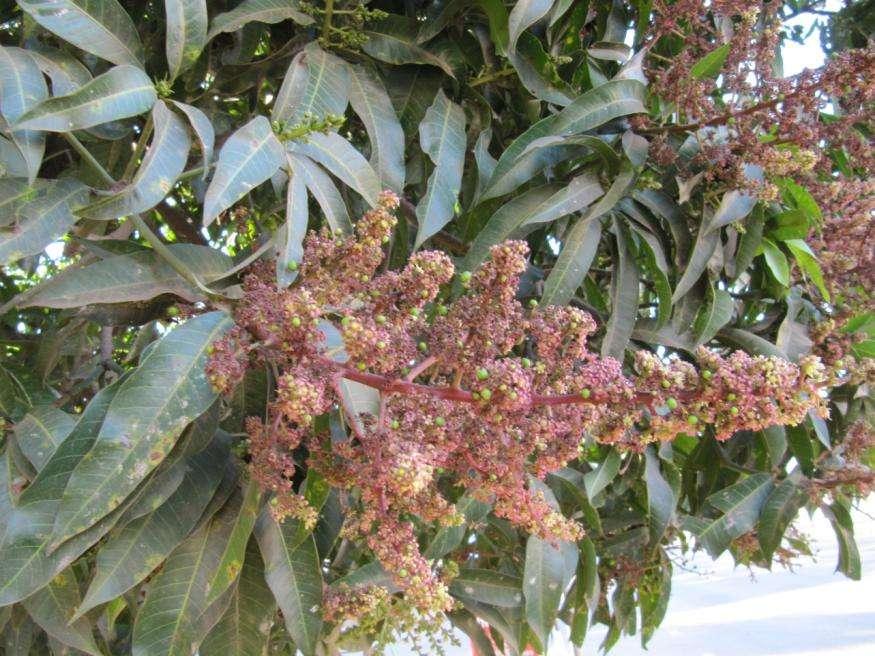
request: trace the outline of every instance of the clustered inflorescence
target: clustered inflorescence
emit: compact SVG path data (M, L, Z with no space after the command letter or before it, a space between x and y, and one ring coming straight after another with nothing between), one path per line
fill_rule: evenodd
M288 289L277 288L268 266L257 266L246 276L232 331L215 344L207 371L212 383L225 393L235 388L250 366L272 366L277 379L266 422L253 416L247 420L253 476L274 494L271 507L278 518L293 517L312 527L317 516L293 487L298 468L315 468L336 488L353 491L358 501L344 528L344 535L368 547L405 592L405 600L422 614L435 616L452 605L441 573L419 552L414 521L456 525L463 519L440 490L452 485L462 486L468 495L492 505L494 514L546 539L578 539L581 526L554 510L530 485L531 477L542 477L576 458L585 439L636 450L651 442L710 429L721 440L738 430L799 423L810 410L827 414L821 388L831 375L815 356L797 364L738 352L725 356L702 348L695 364L639 351L634 362L635 375L626 376L621 362L591 353L587 340L597 327L589 314L571 307L525 307L515 298L520 276L526 268L528 249L523 242L509 241L492 248L490 258L476 271L458 275L464 294L449 301L454 266L443 252L419 252L399 271L378 271L394 224L398 197L384 191L377 207L357 222L355 236L339 236L326 230L308 235L297 281ZM364 385L374 390L374 407L364 410L351 402L350 384ZM350 436L340 440L317 419L333 412L347 424Z
M822 225L813 227L810 239L833 291L853 300L871 303L871 290L875 284L875 252L872 248L872 213L875 209L875 185L867 174L875 165L875 153L871 138L875 92L871 74L875 67L875 45L835 52L823 66L786 77L774 61L785 29L781 14L785 5L761 0L681 0L674 2L657 1L653 3L654 22L648 38L650 43L676 44L678 52L670 58L652 53L647 59L647 73L653 91L678 111L679 120L656 128L645 114L634 118L636 128L653 135L650 153L657 165L676 166L682 178L700 171L708 179L719 178L734 188L749 187L767 202L778 199L777 180L790 178L810 191L822 211ZM685 134L696 133L695 155L682 157L680 145ZM710 74L697 70L704 58L721 54L726 56ZM747 178L745 168L751 164L760 166L767 177L763 180Z

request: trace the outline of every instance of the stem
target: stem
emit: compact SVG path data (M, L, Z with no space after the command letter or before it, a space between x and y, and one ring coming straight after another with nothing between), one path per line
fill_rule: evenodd
M179 274L209 298L215 300L221 297L203 284L194 272L193 272L178 258L169 249L151 229L139 214L133 214L130 218L133 222L136 228L141 234L150 244L157 253Z
M334 0L326 0L324 14L322 30L322 39L327 41L330 35L331 25L334 8Z
M115 180L100 163L76 137L71 133L63 133L64 137L73 148L91 167L100 177L107 186L111 186L115 184Z
M147 142L153 131L153 123L152 116L150 113L144 125L134 151L122 175L122 179L127 181L131 179L138 161L145 149Z
M482 75L470 81L468 86L474 87L489 83L508 76L513 75L516 71L512 68L505 68L498 71Z
M340 378L345 378L368 386L384 394L394 393L411 396L425 396L465 403L477 403L471 392L455 387L432 386L415 383L406 379L390 378L382 375L359 371L345 364L322 357L319 361L335 370ZM583 405L605 405L619 402L626 403L635 403L648 405L653 402L653 394L645 392L638 393L629 398L617 399L615 395L604 392L593 391L587 399L578 394L552 395L533 395L530 402L530 407L578 404ZM694 397L695 392L676 393L678 400L686 400Z

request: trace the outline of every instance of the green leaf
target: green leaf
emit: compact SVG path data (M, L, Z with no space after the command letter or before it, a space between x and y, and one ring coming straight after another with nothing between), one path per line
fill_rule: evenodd
M22 115L48 98L48 89L40 69L26 50L0 46L0 115L10 124L16 123ZM41 166L45 147L45 135L38 132L27 130L14 130L10 135L25 165L30 183L34 182Z
M18 0L18 5L40 25L78 48L118 65L129 64L142 67L144 52L136 27L130 17L116 0Z
M619 80L608 82L581 95L556 115L540 120L518 137L505 149L479 202L508 193L548 165L554 163L558 149L569 148L562 146L555 146L528 151L529 146L538 139L549 136L562 136L584 133L621 116L645 111L644 102L645 87L639 82L632 80Z
M291 152L304 155L317 162L364 198L369 205L375 206L381 189L379 178L369 163L351 143L336 133L312 133L304 143L298 142L289 145Z
M204 200L203 223L208 226L222 211L228 208L252 189L270 178L284 164L284 152L283 147L274 134L268 120L262 116L257 116L233 133L224 144L219 153L215 171Z
M571 300L586 276L598 250L602 232L600 218L591 210L578 219L562 239L562 250L545 282L541 303L549 305L565 305Z
M187 458L184 464L186 471L178 488L165 502L150 512L111 532L96 556L95 573L82 602L75 613L78 618L93 608L123 594L149 576L180 543L195 526L218 487L229 452L229 440L218 437L204 450Z
M709 301L699 312L693 327L696 338L696 345L705 344L715 337L718 331L731 321L734 311L734 302L730 293L712 285L709 289Z
M761 432L772 467L780 467L787 449L787 438L785 426L775 425L764 428Z
M398 193L403 192L405 176L404 147L404 133L385 87L377 75L362 66L350 66L349 89L349 99L354 111L359 115L367 131L371 149L370 163L379 176L381 187L390 189Z
M550 222L574 212L581 211L605 193L594 174L590 172L585 172L573 178L565 185L536 208L530 215L523 217L522 227L538 224Z
M14 230L0 232L0 264L8 264L27 256L37 254L54 241L62 237L77 222L74 209L84 204L88 197L88 188L74 179L50 181L47 185L38 188L34 198L22 203L18 209L18 214L24 218Z
M653 290L656 294L657 306L656 325L661 327L668 322L672 314L672 292L667 274L669 268L660 239L648 230L630 222L630 226L640 238L639 245L639 258L642 266L653 284Z
M561 189L558 184L548 184L529 189L510 199L495 211L471 243L461 268L465 270L472 270L478 265L485 260L491 247L503 241L523 224L525 218L532 215Z
M35 629L34 624L22 607L12 609L10 618L2 636L3 640L2 645L4 649L4 656L29 656L34 639Z
M19 117L16 128L64 132L83 129L121 119L142 114L151 109L158 97L150 78L138 67L126 65L120 65L110 69L67 95L48 98Z
M21 493L17 505L8 517L6 530L0 541L0 607L26 598L44 586L74 560L109 531L122 509L87 531L50 553L48 549L52 528L63 492L72 471L94 442L109 405L121 386L120 382L101 390L89 403L71 434L64 440L32 483Z
M453 70L446 60L416 43L416 26L412 26L400 17L393 16L388 19L372 25L364 33L368 40L362 45L362 50L373 58L386 63L398 65L405 64L424 64L439 68L450 77L455 77Z
M265 578L282 612L286 627L297 648L306 656L314 656L322 626L319 610L322 602L322 572L314 541L311 536L296 546L292 546L297 534L296 522L288 521L278 524L268 512L263 512L256 523L255 532L265 564Z
M515 608L523 606L522 582L519 578L488 569L465 568L460 570L459 574L450 585L450 593L454 596L464 599L469 599L494 606Z
M287 153L292 168L303 180L311 195L315 198L332 230L340 230L347 235L352 232L352 225L345 202L334 182L327 173L308 157L292 153Z
M134 624L131 656L189 656L196 651L211 626L204 627L203 615L208 612L207 589L209 577L228 542L239 506L228 504L225 508L176 548L166 561L161 571L151 582L144 601L138 610Z
M207 116L199 109L191 105L175 101L172 101L175 106L185 114L199 142L203 156L203 178L205 179L212 161L215 138L215 132L211 122Z
M185 426L209 407L217 396L204 373L208 348L231 324L224 312L211 312L189 320L163 337L141 365L123 383L111 404L94 446L73 471L56 517L53 538L55 546L86 529L120 505L122 501L167 455Z
M34 621L52 637L74 649L96 656L102 656L103 652L98 647L93 636L90 622L83 618L72 621L73 610L78 606L80 599L79 583L74 570L71 568L59 574L47 585L33 595L24 600L23 604Z
M296 2L289 0L245 0L230 11L220 14L213 19L207 39L210 40L220 33L234 32L242 28L249 23L254 22L273 24L286 20L291 19L299 25L306 26L313 23L313 19L299 10Z
M671 561L661 551L659 564L649 571L645 579L638 587L638 598L641 611L641 638L642 646L645 647L664 618L666 613L671 592L673 566Z
M638 311L639 285L640 281L638 269L633 256L629 249L631 238L624 222L615 217L614 226L617 259L612 273L611 288L611 312L602 343L601 352L603 357L613 357L621 361L633 331Z
M166 53L171 81L187 70L196 62L207 42L207 33L208 21L206 0L165 0L166 30Z
M80 210L79 213L96 220L110 220L143 212L157 205L171 191L176 180L185 167L191 145L191 141L184 122L171 111L163 101L157 101L152 109L152 118L154 126L154 136L135 176L127 187Z
M275 265L278 285L283 288L287 287L297 278L297 266L303 258L303 244L308 222L308 204L307 189L302 175L295 171L293 161L289 159L286 210L286 220L279 230L277 236L277 256Z
M303 121L305 113L318 120L322 120L329 114L342 116L346 111L350 89L350 66L343 60L319 47L315 42L311 42L305 48L292 62L276 98L272 112L272 120L286 122L291 125Z
M525 562L523 577L523 592L525 600L525 617L546 651L548 640L557 616L562 597L575 572L578 560L578 550L574 544L566 541L551 542L532 535L527 538Z
M650 528L650 545L657 545L661 543L666 530L674 517L677 500L675 492L664 478L660 469L660 464L655 448L649 446L645 452L645 480L647 492L648 511Z
M71 432L76 423L75 417L51 405L34 407L13 428L16 442L18 446L37 471L41 470L59 445Z
M130 255L118 255L80 267L70 267L37 287L32 294L23 299L21 307L37 306L61 308L73 308L93 304L130 302L151 299L161 294L172 293L191 301L201 298L200 292L196 290L151 249ZM166 246L205 282L218 279L232 266L232 260L227 255L211 248L194 244L180 243Z
M258 515L261 504L262 495L258 482L250 481L247 485L240 505L239 512L234 519L234 523L227 542L216 567L209 579L207 587L208 592L207 599L208 605L217 601L237 579L241 572L241 568L247 555L247 546Z
M767 561L771 561L773 554L778 547L786 530L808 499L805 490L794 477L789 477L780 482L772 491L763 506L757 526L757 535L763 555Z
M824 514L830 522L834 530L838 542L839 552L839 559L836 569L852 580L861 580L861 563L859 551L854 535L852 518L845 502L839 498L834 503L820 507Z
M773 343L755 334L745 330L733 328L723 328L720 332L721 338L742 348L746 351L754 355L775 356L780 358L787 359L786 354Z
M428 180L426 192L415 208L419 225L414 248L418 248L429 238L441 230L454 216L462 179L466 145L464 112L460 106L448 100L443 91L439 90L420 125L420 142L422 149L434 164L434 169Z
M705 502L722 513L717 519L711 519L686 517L685 527L696 535L700 544L704 546L710 555L715 558L728 548L731 541L753 529L758 521L762 507L774 488L770 474L753 474L734 484L718 491L708 497Z
M811 226L804 213L798 210L789 210L773 216L772 219L774 226L769 228L768 235L773 240L780 241L794 239L804 239L808 235Z
M790 283L790 274L789 265L786 256L776 244L768 239L764 238L762 243L763 255L770 272L779 283L785 287L788 287Z
M509 15L508 20L509 43L508 47L509 51L514 50L522 32L545 16L551 9L553 4L553 0L522 0L514 5Z
M696 79L713 78L719 75L730 51L731 43L725 43L711 51L699 59L690 69L690 75Z
M387 89L398 117L404 130L407 139L411 139L418 133L419 125L427 109L430 105L441 85L443 75L438 71L429 67L401 67L391 70L385 78Z
M720 242L720 230L710 230L701 226L688 261L683 269L683 273L675 288L671 302L676 303L693 288L707 268L708 263Z
M782 195L785 201L799 210L804 214L811 224L816 225L820 225L823 219L821 210L817 203L811 195L805 188L788 178L781 178L777 183L782 192Z
M456 502L456 510L464 516L466 524L459 526L450 526L442 527L436 534L423 553L426 558L435 560L455 550L463 541L468 525L476 524L484 519L490 510L490 505L468 496L464 496Z
M821 268L814 254L806 242L801 239L789 239L784 241L785 244L790 250L800 268L805 274L815 285L820 293L827 302L831 302L831 298L823 276Z
M611 483L618 473L622 460L621 455L615 449L610 449L604 461L600 464L598 468L584 475L584 482L587 496L591 501Z
M664 220L668 227L675 245L676 255L675 262L685 265L689 257L692 244L692 240L688 226L688 220L679 205L663 193L652 190L644 190L634 192L634 198L656 216Z
M202 643L198 652L200 656L263 656L267 651L267 647L276 610L276 603L265 579L264 565L254 537L249 542L245 552L245 558L239 580L232 593L229 605L223 616Z
M744 192L736 190L731 190L723 194L720 204L707 223L706 231L712 231L743 219L750 214L757 202L756 197Z

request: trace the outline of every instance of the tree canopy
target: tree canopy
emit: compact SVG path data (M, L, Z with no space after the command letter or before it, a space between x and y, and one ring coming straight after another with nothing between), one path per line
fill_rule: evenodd
M461 631L482 656L544 652L559 626L579 646L593 623L608 626L604 649L637 632L645 646L668 610L673 569L695 548L756 567L788 566L811 551L794 521L801 510L821 510L835 529L843 575L862 576L850 510L875 482L871 384L875 378L873 116L875 53L870 41L871 2L852 2L836 13L810 0L395 1L199 0L21 0L0 6L0 427L0 653L158 656L375 653L403 637L430 655ZM821 68L784 75L781 45L815 38L793 25L809 17L827 57Z

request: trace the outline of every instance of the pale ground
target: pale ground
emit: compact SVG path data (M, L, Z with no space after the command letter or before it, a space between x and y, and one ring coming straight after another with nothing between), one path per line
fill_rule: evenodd
M863 581L853 582L834 572L837 559L836 542L829 523L818 513L811 520L804 513L799 525L812 539L816 560L806 559L793 573L783 570L757 571L753 579L747 569L734 567L732 557L725 555L713 563L707 556L698 556L693 562L699 572L676 572L666 619L644 651L637 636L623 638L610 653L616 656L648 655L653 656L874 656L875 650L875 520L859 512L854 512L856 533L863 563ZM584 655L596 654L605 632L604 627L593 627L584 646ZM573 650L563 636L555 635L548 656L570 656ZM471 656L470 647L447 648L447 656ZM867 515L875 516L875 497L862 506ZM411 652L400 646L387 652L394 656L409 656Z

